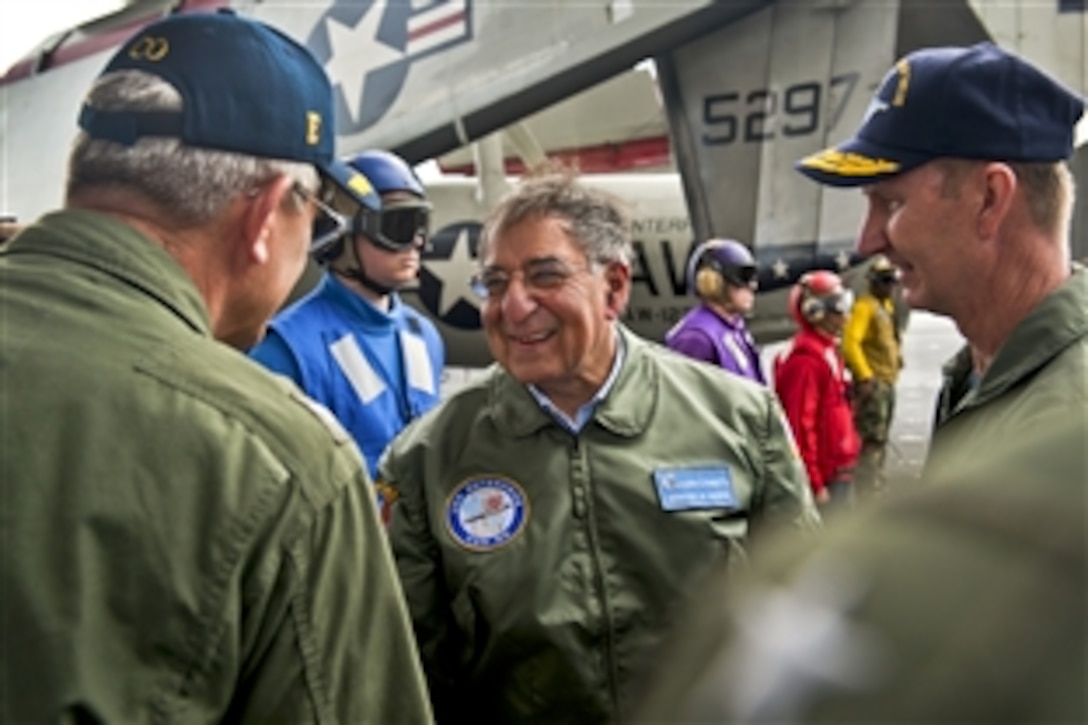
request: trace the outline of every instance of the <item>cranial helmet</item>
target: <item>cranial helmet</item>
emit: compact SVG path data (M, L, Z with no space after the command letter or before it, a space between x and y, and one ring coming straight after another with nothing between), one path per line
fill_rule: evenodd
M688 288L695 291L700 297L718 297L724 292L726 283L739 287L749 287L756 279L758 271L754 257L746 246L737 241L729 239L711 239L699 245L692 254L688 262L687 275Z
M840 277L831 271L816 270L802 275L795 286L791 289L789 299L789 311L796 321L803 325L820 323L828 314L835 313L847 314L853 302L852 292L844 286Z
M425 194L424 188L411 166L398 155L383 150L373 150L363 152L349 159L347 163L365 176L380 195L397 191L408 191L422 198Z
M888 284L892 284L898 281L899 277L899 270L885 255L876 255L872 259L867 272L867 277L870 282Z

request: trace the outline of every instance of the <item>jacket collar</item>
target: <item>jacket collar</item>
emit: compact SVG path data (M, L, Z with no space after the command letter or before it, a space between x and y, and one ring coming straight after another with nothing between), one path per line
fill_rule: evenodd
M967 405L980 405L1001 395L1027 377L1033 374L1066 349L1088 335L1088 270L1074 262L1073 273L1065 283L1040 303L1013 331L1009 338L1001 347L974 390L967 393L956 407ZM943 366L943 373L952 386L961 389L972 369L971 355L965 346Z
M598 407L584 430L596 424L620 436L633 437L645 431L648 426L657 403L659 373L649 352L650 344L634 335L621 324L617 328L626 349L626 355L614 386ZM558 428L559 424L539 406L525 385L515 380L504 370L495 365L488 381L488 413L495 421L498 430L507 431L514 438L527 437L550 425Z
M67 259L105 273L142 292L173 312L184 324L202 335L211 336L210 321L206 305L193 280L174 258L163 249L134 228L109 215L86 210L70 209L46 214L9 245L6 254L41 253Z

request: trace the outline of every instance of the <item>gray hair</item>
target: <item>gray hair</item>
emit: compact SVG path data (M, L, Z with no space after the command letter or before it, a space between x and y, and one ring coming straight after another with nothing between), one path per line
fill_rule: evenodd
M319 186L316 168L306 163L261 158L225 151L188 147L177 138L143 137L130 147L110 141L92 138L82 131L76 138L69 160L67 194L69 198L79 191L96 187L114 187L136 192L165 210L177 221L188 224L201 224L217 216L234 196L259 186L280 175L286 175L307 190L314 191ZM124 70L103 75L93 85L86 102L93 107L104 110L175 111L182 109L183 99L173 86L157 76L138 70Z
M1016 174L1024 194L1032 219L1036 226L1059 238L1065 238L1071 223L1075 194L1075 183L1067 164L1063 161L1051 163L1009 163Z
M1065 161L1053 162L1006 162L1015 174L1025 199L1033 224L1053 237L1062 240L1066 239L1071 221L1075 196L1075 182ZM942 158L934 162L944 174L941 192L947 196L956 196L963 179L968 172L990 162L983 160L972 160L952 158Z
M497 236L507 229L530 218L554 217L564 220L567 234L582 247L588 259L594 263L618 262L629 266L633 257L630 222L622 201L609 193L580 184L572 172L560 173L550 172L540 176L527 178L509 195L502 200L487 218L480 236L479 259L483 260L489 247Z

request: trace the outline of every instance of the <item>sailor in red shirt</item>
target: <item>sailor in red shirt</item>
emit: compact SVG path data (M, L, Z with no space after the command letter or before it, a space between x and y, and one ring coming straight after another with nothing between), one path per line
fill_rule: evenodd
M785 410L807 470L816 502L824 506L831 505L837 508L849 505L852 499L851 480L860 445L847 395L849 379L839 347L839 340L853 296L836 274L826 271L815 271L803 275L791 291L788 307L800 329L774 363L775 388Z

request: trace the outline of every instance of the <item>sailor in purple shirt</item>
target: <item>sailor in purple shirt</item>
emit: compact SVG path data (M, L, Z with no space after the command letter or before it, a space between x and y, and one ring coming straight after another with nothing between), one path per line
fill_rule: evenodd
M758 284L755 260L746 246L734 240L712 239L698 246L689 259L687 274L688 289L693 290L700 300L666 335L665 343L669 348L693 358L715 364L730 372L762 384L766 384L761 366L759 352L745 322L745 317L752 309Z

